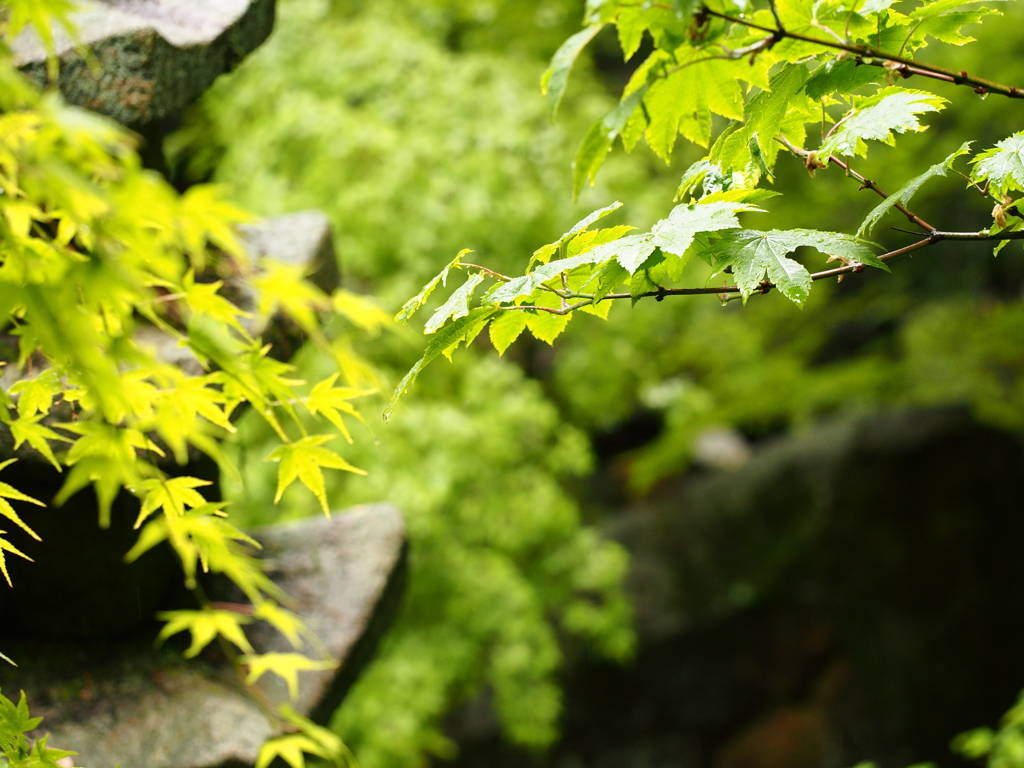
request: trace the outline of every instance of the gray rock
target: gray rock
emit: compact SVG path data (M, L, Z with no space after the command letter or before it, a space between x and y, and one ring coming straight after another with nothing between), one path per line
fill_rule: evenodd
M320 289L329 293L339 286L340 279L337 259L334 248L330 220L323 212L312 210L283 215L240 227L242 237L251 255L255 257L271 257L292 265L303 267L309 280Z
M650 768L668 766L727 768L842 768L869 759L884 767L925 762L954 766L948 743L954 735L977 725L995 723L1015 699L1024 676L1019 640L1024 632L1024 611L1017 593L1024 528L1024 446L1018 436L975 423L964 409L895 411L806 429L755 449L747 463L734 472L692 472L661 485L650 497L623 510L610 530L634 555L629 585L636 606L639 646L634 663L622 669L577 652L564 674L566 696L562 741L542 764L561 768ZM531 764L528 757L498 744L497 734L475 734L456 721L452 731L460 740L460 757L451 768L509 768Z
M60 60L59 88L69 102L96 111L129 126L141 127L168 116L178 115L211 85L216 77L234 68L245 56L261 44L272 31L276 0L87 0L73 17L81 43L88 48L98 66L94 69L63 30L57 30L56 50ZM13 42L13 51L24 72L43 86L47 81L46 51L34 31L26 30Z
M50 745L79 752L75 765L97 768L210 768L253 764L262 741L275 734L257 699L245 691L238 675L213 646L197 660L185 663L170 647L153 652L151 633L123 640L87 643L27 642L3 636L3 649L21 665L16 669L4 668L0 682L6 693L25 689L33 713L45 717L37 735L51 733ZM274 580L296 601L293 607L307 622L323 646L303 649L310 655L329 657L339 663L335 670L301 673L297 711L325 723L373 652L375 644L397 610L404 583L406 559L405 526L399 511L382 503L258 531ZM286 640L267 626L254 625L249 637L261 652L286 652L292 650ZM257 684L261 695L271 707L288 700L286 686L269 673Z

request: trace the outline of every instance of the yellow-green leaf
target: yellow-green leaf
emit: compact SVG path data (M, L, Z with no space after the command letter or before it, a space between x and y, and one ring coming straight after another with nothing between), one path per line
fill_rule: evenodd
M319 671L332 669L336 667L336 663L331 660L315 660L298 653L267 653L263 654L246 656L241 660L249 666L247 682L254 683L266 673L271 672L285 680L288 686L290 695L293 700L298 698L298 673L305 671Z
M187 630L191 633L191 644L184 654L188 658L194 657L219 635L223 637L246 653L252 653L253 649L245 635L241 625L252 622L250 617L232 611L222 610L207 609L203 610L183 610L158 613L158 618L167 622L158 635L158 641L162 641L175 634Z
M280 461L277 491L275 497L275 502L279 501L285 489L298 479L317 497L325 514L329 515L325 486L321 467L338 469L363 475L367 472L352 465L335 452L320 446L334 438L330 435L311 435L293 443L279 446L267 457L267 461Z

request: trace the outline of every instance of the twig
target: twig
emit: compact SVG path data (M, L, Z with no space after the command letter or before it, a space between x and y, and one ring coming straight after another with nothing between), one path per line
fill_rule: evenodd
M786 38L843 51L853 54L859 64L878 66L898 73L905 77L918 75L973 88L979 94L994 93L1012 98L1024 98L1024 89L1004 85L970 75L964 70L957 71L938 66L920 62L863 45L855 45L787 31L779 24L777 28L768 27L703 6L700 13L771 34L773 43Z
M510 311L533 310L559 315L566 315L578 309L606 300L653 298L660 300L668 296L738 294L742 292L738 286L707 287L695 288L663 288L638 294L624 293L610 293L596 300L594 295L576 294L577 298L586 299L560 309L531 305L501 307L502 310ZM878 256L881 261L888 261L944 241L989 241L1024 240L1024 231L1003 232L992 234L984 230L973 232L955 232L932 229L928 232L928 236L911 244ZM858 262L852 262L839 267L812 273L810 278L815 281L863 271L866 265ZM778 286L766 279L759 286L755 294L766 294Z
M777 28L780 31L784 31L784 28L777 11L775 0L768 0L769 7Z
M875 183L854 170L846 163L834 155L830 155L827 161L843 169L846 174L861 182L862 189L868 189L874 192L884 199L888 199L888 195ZM928 232L936 231L935 227L897 201L892 206L915 224ZM775 139L796 155L806 158L813 154L813 152L800 148L793 144L784 137L780 136Z

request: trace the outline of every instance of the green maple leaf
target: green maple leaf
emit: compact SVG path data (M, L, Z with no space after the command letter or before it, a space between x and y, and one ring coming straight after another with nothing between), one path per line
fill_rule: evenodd
M37 413L45 415L49 412L53 399L64 389L55 369L50 368L33 379L18 381L10 389L10 393L20 395L17 405L18 416L22 418L35 416Z
M791 103L804 87L809 75L805 66L797 64L789 64L770 79L770 90L763 90L754 97L746 107L746 122L744 130L748 137L745 147L749 145L749 138L756 137L757 143L770 168L773 164L781 146L774 140L780 132L789 112Z
M580 53L591 40L600 32L604 25L598 23L591 25L567 39L556 51L547 70L543 74L541 82L542 92L547 95L552 120L554 119L566 89L569 75L574 64Z
M897 204L906 205L923 185L932 178L944 176L957 158L967 153L972 142L964 142L960 148L939 163L932 166L923 173L911 180L897 191L891 194L868 214L857 233L858 237L870 234L883 215L891 208Z
M948 101L928 92L910 90L889 86L859 104L836 126L817 152L824 157L833 154L849 156L857 155L864 156L867 151L866 140L876 140L891 145L895 142L893 134L924 130L918 119L918 115L941 110Z
M289 704L284 704L279 709L280 716L293 727L298 729L297 733L283 735L267 741L262 747L257 759L255 768L267 768L276 757L280 757L293 768L301 768L305 763L304 753L311 754L329 761L337 768L355 764L354 759L340 738L332 732L299 715Z
M507 349L521 334L527 325L527 316L525 311L518 311L512 310L501 313L490 325L489 330L490 340L501 356Z
M448 357L463 341L468 345L483 329L494 315L500 311L495 307L478 307L466 315L445 326L431 338L420 360L415 363L398 384L384 413L385 422L389 419L401 397L415 381L421 371L430 363L442 354Z
M367 473L352 465L336 453L321 446L335 437L331 435L311 435L292 443L279 446L267 457L267 461L280 461L277 491L275 497L275 503L279 501L285 489L297 479L317 496L325 514L329 516L324 479L321 471L322 467L342 470L362 475Z
M441 272L429 281L417 295L405 303L395 318L400 323L407 324L412 315L417 311L422 308L438 284L446 285L446 280L451 269L459 265L463 256L472 252L468 249L463 249L456 256Z
M558 250L562 245L572 239L577 235L587 230L590 225L622 207L622 202L616 201L614 203L596 210L589 214L578 222L554 242L545 245L535 251L528 266L528 270L535 263L546 263Z
M690 141L705 147L710 143L712 127L712 112L730 119L742 120L744 116L744 102L742 89L738 78L750 74L746 68L737 68L730 62L707 56L704 52L683 47L675 51L675 72L652 83L643 100L650 119L644 134L653 151L667 163L670 159L677 135L681 134Z
M218 293L224 281L217 281L209 283L196 283L194 271L190 269L185 275L183 280L184 298L193 312L206 315L217 321L231 326L240 332L244 338L249 339L250 335L238 319L241 317L250 317L251 314L240 309Z
M553 342L565 329L570 319L568 315L559 315L548 312L534 310L524 311L526 315L526 326L534 337L552 346ZM538 304L543 307L544 302ZM561 300L556 298L557 302Z
M2 573L8 584L13 587L6 565L4 553L6 551L21 557L32 562L32 559L19 550L3 538L0 538L0 573ZM0 536L6 534L6 531L0 529Z
M631 276L643 265L658 247L666 253L682 258L698 233L740 227L735 213L745 211L761 211L762 209L743 203L715 202L708 204L683 204L675 207L668 217L658 222L649 233L630 235L599 245L581 254L549 263L537 269L529 276L534 286L557 275L585 264L603 265L615 259ZM524 285L514 297L518 297L528 286ZM503 294L502 300L508 300Z
M12 435L15 441L14 447L16 451L22 443L27 442L50 462L59 472L63 471L63 467L57 460L48 441L55 441L72 442L69 438L62 436L40 423L41 415L30 417L21 417L11 423L10 427Z
M143 499L140 511L133 527L138 529L149 516L159 508L168 516L180 516L189 508L200 506L207 502L206 498L194 489L211 485L211 482L188 476L181 476L167 479L161 478L148 479L139 484L138 488Z
M591 126L580 145L573 163L573 198L577 198L588 180L592 186L600 168L603 164L615 140L622 133L630 119L641 105L648 86L644 84L636 90L624 95L620 103L600 120Z
M13 508L5 499L11 499L30 503L42 507L46 507L44 503L25 494L6 483L0 482L0 515L10 520L36 540L41 541L40 537L25 523L21 519ZM16 461L16 459L10 459L0 463L0 471Z
M265 768L278 758L284 761L292 768L305 768L306 764L305 754L309 754L326 759L330 757L323 748L307 736L300 734L290 734L269 739L262 744L254 768Z
M231 225L235 223L246 223L253 217L225 200L226 186L210 184L197 184L186 191L179 199L180 213L178 220L178 233L181 238L181 244L188 253L195 268L201 272L205 264L207 242L210 242L242 264L247 263L248 255L240 243L236 229Z
M706 204L679 205L664 219L655 224L651 232L653 236L651 243L665 253L675 255L681 260L679 271L685 264L685 255L698 233L735 229L741 227L735 213L748 211L763 212L763 209L748 204L731 202L715 202ZM632 275L641 264L636 264L633 269L620 258L619 262Z
M301 635L315 638L301 618L292 612L280 607L277 603L271 600L263 600L256 606L253 614L254 618L266 621L288 639L289 643L296 649L302 644Z
M304 269L298 266L279 262L273 259L264 259L261 264L262 273L253 278L251 282L258 292L257 312L264 317L270 317L279 308L302 329L312 336L319 338L321 333L316 313L317 309L326 309L330 303L326 293L304 278Z
M833 59L826 62L814 70L804 86L804 92L812 99L817 101L833 93L848 94L865 85L876 81L882 76L877 68L861 66L851 59L837 60Z
M600 264L614 258L632 275L650 256L656 247L653 233L645 233L637 235L630 235L600 246L577 258L585 258L591 263ZM552 267L557 263L553 263L546 266ZM573 259L566 259L565 262L571 262Z
M715 241L701 256L718 268L732 267L736 282L744 299L759 290L766 277L788 298L801 305L808 297L812 281L809 271L800 263L787 256L802 245L812 247L828 255L885 269L888 269L863 242L844 234L808 230L770 231L740 230L727 232Z
M245 635L241 625L252 622L250 617L232 611L222 610L207 609L203 610L181 610L158 613L158 618L167 622L158 635L158 641L162 641L175 634L187 630L191 633L191 644L183 655L189 659L195 656L219 635L223 637L246 653L252 653L253 649Z
M979 154L971 161L975 166L971 176L972 180L979 184L987 181L992 192L998 196L1010 191L1024 190L1024 131L1013 135L997 143L995 147Z
M468 277L467 281L451 295L448 299L429 319L424 330L427 334L433 333L445 323L449 318L458 319L467 315L470 311L469 304L477 287L485 279L479 274L475 274Z
M29 743L25 735L39 726L42 721L41 717L31 717L27 703L25 692L22 691L17 704L0 694L0 740L0 747L4 752L10 751L29 751Z
M364 421L362 416L348 400L372 394L376 391L333 386L339 375L336 373L315 386L305 402L307 408L312 415L321 414L337 427L350 445L353 440L342 418L342 413L348 414L360 421Z
M267 672L272 672L286 681L292 699L298 699L298 673L304 671L317 671L333 669L338 665L332 660L322 660L318 661L297 653L275 653L244 656L242 661L249 666L247 682L251 684L255 682Z

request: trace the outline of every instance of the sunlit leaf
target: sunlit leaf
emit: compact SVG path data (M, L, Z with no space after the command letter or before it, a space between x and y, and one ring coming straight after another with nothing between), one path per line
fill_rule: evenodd
M997 195L1010 191L1024 191L1024 132L1013 135L996 143L995 147L978 154L971 162L975 165L970 177L977 183L988 182L992 191Z
M316 660L297 653L267 653L243 657L243 662L247 664L249 668L247 679L248 683L253 683L260 679L265 673L270 672L284 679L287 683L290 695L294 701L298 696L298 673L308 671L320 671L332 669L338 665L332 660Z
M332 374L329 378L317 384L304 402L311 415L321 415L337 427L348 442L353 441L341 414L346 414L363 422L362 417L356 409L349 401L354 398L366 396L373 394L375 390L357 389L334 386L339 374Z
M828 255L882 268L886 267L863 242L847 235L809 230L769 231L739 230L726 232L717 239L712 247L701 255L720 269L731 266L742 296L747 297L759 290L766 279L776 286L786 297L800 305L807 299L812 284L810 272L800 263L787 256L801 246L812 247Z
M162 641L175 634L188 630L191 635L191 644L184 654L188 658L195 657L219 635L244 652L251 653L253 649L245 635L242 625L249 623L253 620L248 616L228 610L204 609L206 610L181 610L158 613L158 618L166 622L158 636L158 640Z
M851 156L855 155L864 156L867 150L865 141L876 140L889 145L894 143L893 133L904 133L908 131L919 131L924 129L917 116L941 110L948 102L944 99L928 92L889 87L856 105L855 109L842 120L823 143L818 152L825 157L832 154Z
M334 438L330 435L311 435L292 443L279 446L267 457L267 461L279 461L278 481L275 502L279 500L286 489L297 479L315 494L325 514L329 515L325 486L321 468L338 469L362 475L367 473L352 465L335 452L320 446Z
M438 284L445 285L451 268L458 266L465 255L472 252L468 249L464 249L458 253L453 260L421 290L419 294L408 301L402 308L396 317L397 321L403 324L407 324L412 315L417 311L422 308Z
M556 115L567 85L570 72L581 51L603 28L604 24L593 24L577 33L564 42L555 53L548 68L542 77L541 83L542 91L547 95L552 119Z

